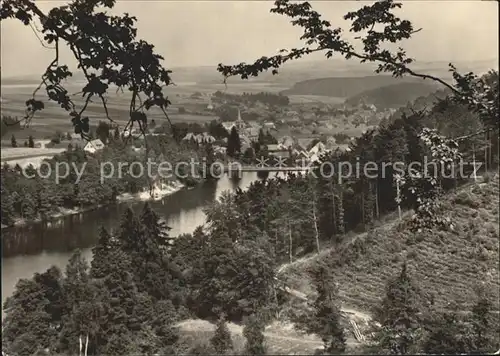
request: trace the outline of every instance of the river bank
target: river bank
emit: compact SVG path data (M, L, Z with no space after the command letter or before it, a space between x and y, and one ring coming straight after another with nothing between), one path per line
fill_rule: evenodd
M166 185L160 189L154 189L153 192L147 191L136 193L137 194L124 193L117 196L115 201L108 204L98 204L83 208L72 208L72 209L60 207L59 206L58 211L52 213L45 218L38 218L29 220L21 218L17 218L12 225L1 225L1 230L13 227L17 227L44 222L50 223L62 218L69 216L76 215L99 209L108 205L127 202L138 202L155 201L160 200L172 194L173 194L186 187L184 184L177 181L175 181Z

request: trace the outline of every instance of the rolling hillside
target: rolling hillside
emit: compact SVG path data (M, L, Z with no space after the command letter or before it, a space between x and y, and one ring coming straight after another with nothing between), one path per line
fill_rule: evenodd
M253 77L248 80L242 80L238 78L230 78L228 83L263 82L286 87L290 87L299 82L308 81L314 78L325 78L332 77L341 78L346 77L359 78L369 76L374 76L375 65L371 63L361 63L354 61L348 61L341 59L325 59L320 57L316 60L305 59L287 63L279 70L279 75L272 75L271 71L262 73L257 77ZM217 65L210 65L194 67L177 67L169 68L173 71L172 77L175 83L194 82L202 84L220 84L223 78L216 69ZM446 80L452 79L448 70L448 61L429 62L423 61L417 61L411 65L416 72L434 75ZM478 74L484 73L493 68L498 68L498 58L472 62L461 61L452 61L461 72L473 71ZM23 84L39 84L40 73L35 73L21 77L9 77L8 73L2 73L2 85ZM70 78L69 82L84 80L84 76L73 68L74 77ZM342 97L347 97L357 94L362 91L372 89L376 87L364 87L359 91ZM394 84L389 82L378 86ZM223 63L228 65L237 63Z
M411 274L424 290L434 295L436 305L444 307L455 301L467 311L475 300L475 287L479 284L486 286L495 310L499 310L499 207L499 184L497 175L495 179L487 183L465 185L456 192L447 196L444 202L444 209L452 217L454 224L454 231L436 231L417 233L411 233L396 220L363 234L356 236L336 251L327 249L316 255L295 262L280 270L279 277L291 287L309 295L314 291L307 272L309 267L317 264L319 260L324 261L332 266L339 285L343 305L369 312L384 297L386 282L399 273L403 260L407 258L408 268Z
M409 102L411 102L420 97L429 95L437 90L438 86L430 82L403 82L400 83L389 85L374 89L364 91L347 99L345 103L352 106L356 106L358 103L363 102L367 104L372 104L381 109L394 108L398 108L404 106Z
M348 98L362 93L368 90L372 90L392 85L404 83L422 83L423 80L411 78L396 78L386 75L378 75L376 76L354 77L335 77L314 79L298 82L291 88L282 92L285 95L317 95L335 97Z

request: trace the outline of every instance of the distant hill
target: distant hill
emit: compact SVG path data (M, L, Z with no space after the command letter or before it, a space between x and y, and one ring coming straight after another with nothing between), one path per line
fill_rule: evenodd
M348 98L362 93L366 91L397 84L404 83L419 83L423 80L412 78L396 78L386 75L378 75L374 76L354 77L333 77L307 80L296 83L293 87L281 93L285 95L315 95L337 97Z
M385 86L378 88L364 91L349 98L345 101L346 104L354 106L361 102L368 104L372 104L381 109L394 108L398 108L404 106L409 102L411 102L422 96L427 96L437 90L438 86L431 82L404 82Z
M274 75L270 72L263 72L256 78L249 78L250 82L263 82L290 87L295 83L306 81L314 78L343 77L358 77L374 76L375 65L371 63L360 64L359 62L339 59L320 59L316 60L302 60L286 63L279 71L279 75ZM192 82L207 84L220 84L223 78L215 65L192 67L172 67L172 77L175 83ZM448 62L441 61L433 62L418 61L412 64L412 69L420 73L432 74L446 80L450 80L451 76L448 70ZM471 71L478 74L484 73L493 68L498 69L498 59L471 62L452 61L461 73ZM32 83L39 83L41 73L36 73L20 78L8 78L6 73L2 73L2 85L11 84L21 84L17 80ZM84 80L84 76L73 68L74 77L70 78L70 82ZM247 82L237 78L230 78L229 83L242 83ZM394 84L394 82L388 82L378 86ZM345 97L351 96L359 93L351 93ZM375 87L366 88L362 90L374 89ZM228 65L237 63L223 63Z

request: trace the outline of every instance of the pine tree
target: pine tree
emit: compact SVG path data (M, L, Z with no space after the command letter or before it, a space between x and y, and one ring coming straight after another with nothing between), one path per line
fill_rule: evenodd
M123 251L129 254L139 253L145 247L145 233L142 225L137 217L131 208L128 208L124 213L121 220L119 231L117 235L118 240Z
M34 140L32 136L30 135L28 139L28 145L30 148L34 148Z
M381 326L381 330L377 333L376 340L379 346L384 352L388 352L392 354L407 354L412 352L419 343L422 333L420 313L424 312L424 304L422 301L422 294L408 274L406 261L403 265L400 275L388 284L385 297L377 313L376 320Z
M338 299L338 289L328 268L323 265L320 265L312 271L312 278L316 287L317 295L316 299L312 305L312 314L304 318L297 319L297 326L307 332L320 336L324 344L323 352L327 354L339 354L344 352L346 347L346 336L341 321L341 314L340 309L336 302Z
M145 229L148 236L154 244L154 247L160 250L164 250L169 244L170 239L167 232L171 230L171 228L161 221L157 214L152 210L150 204L146 203L143 210L140 220Z
M472 309L472 313L471 322L473 339L471 351L475 353L487 353L493 351L494 348L498 348L498 333L491 331L496 329L498 332L498 325L494 325L493 320L490 315L492 306L491 302L488 299L485 291L481 289L477 291L477 300ZM494 339L496 335L497 340Z
M266 355L266 349L264 343L265 338L264 335L265 326L261 319L256 314L249 316L246 322L243 331L243 335L246 339L245 348L245 354L252 355Z
M224 315L222 315L219 319L213 336L210 341L213 347L217 354L222 355L227 353L233 349L233 343L232 345L231 335L226 323Z
M14 135L12 135L11 140L11 145L14 149L15 148L17 147L17 143L16 139Z
M91 262L91 271L90 271L92 278L100 279L106 277L115 266L110 265L109 258L114 249L118 248L116 241L114 241L112 237L104 227L102 227L99 233L99 238L97 243L92 250L93 254L93 258Z
M434 318L427 324L428 334L423 343L421 350L427 354L455 354L466 354L470 352L469 328L459 316L457 313L451 312L446 312L441 314L434 312L432 316Z

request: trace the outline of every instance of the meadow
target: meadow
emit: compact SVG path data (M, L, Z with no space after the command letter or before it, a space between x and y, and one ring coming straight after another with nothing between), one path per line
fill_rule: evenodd
M179 83L165 90L172 104L167 111L172 122L191 122L204 123L212 120L217 117L209 114L197 115L190 113L179 113L179 108L184 108L189 111L202 112L208 105L210 95L217 91L221 91L234 94L265 92L279 92L287 88L266 83L222 84L211 84ZM34 119L27 128L23 128L18 139L26 140L30 135L37 139L50 137L58 130L64 132L73 130L68 113L54 103L49 101L45 93L41 89L36 97L45 102L45 109L37 114ZM23 84L21 85L13 84L11 85L2 85L2 114L22 118L25 114L25 101L31 97L36 85ZM126 124L127 120L130 94L110 90L107 105L110 118L121 126ZM99 99L93 99L85 111L93 123L106 119L105 112ZM156 121L157 125L166 120L163 114L160 110L151 109L148 116ZM75 94L71 96L78 108L84 104L83 96ZM77 93L81 87L68 85L68 91ZM196 93L200 93L201 97L191 97Z

